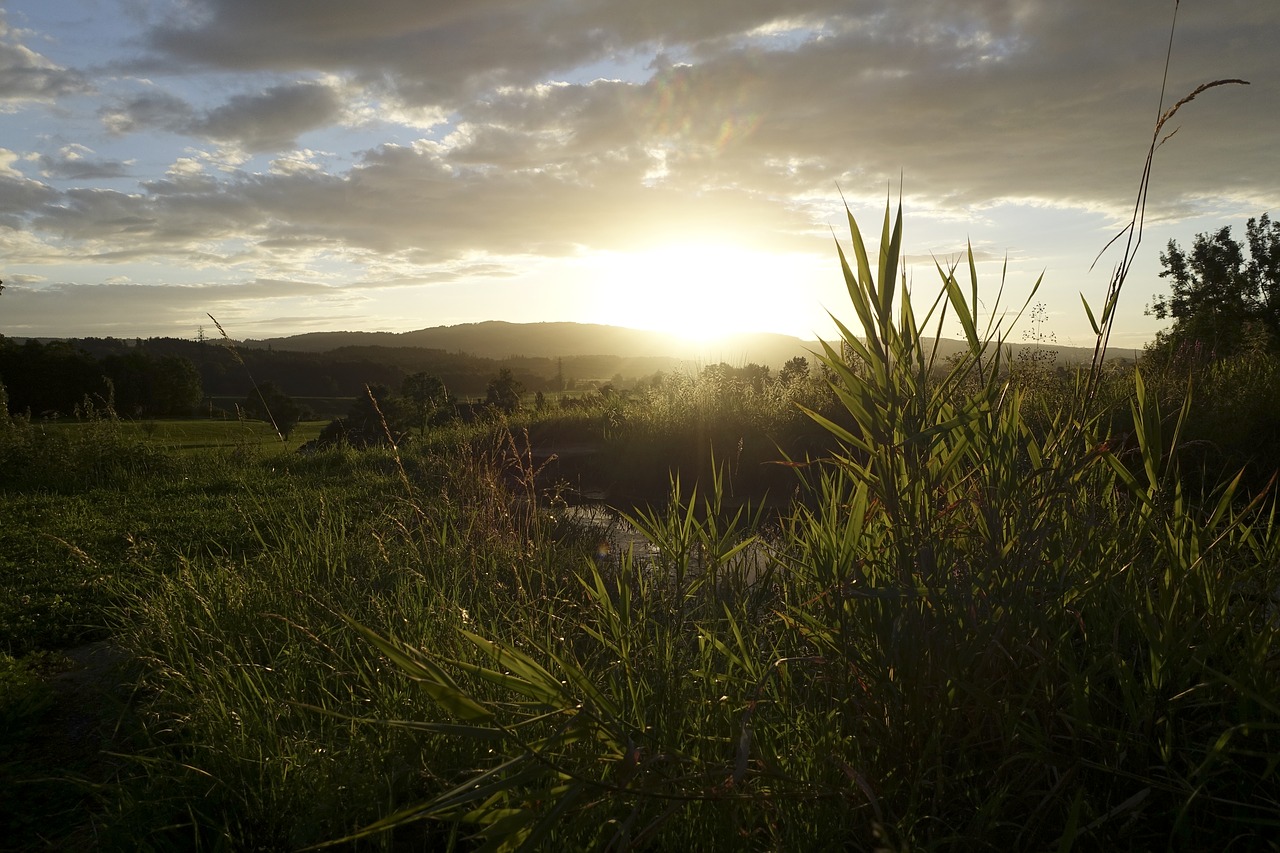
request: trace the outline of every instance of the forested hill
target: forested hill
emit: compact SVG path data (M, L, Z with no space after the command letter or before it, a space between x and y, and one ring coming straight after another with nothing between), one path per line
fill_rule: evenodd
M792 357L820 347L817 343L786 335L767 333L740 334L709 342L700 342L654 331L602 325L564 322L518 323L493 321L436 327L401 333L375 332L317 332L282 338L244 341L244 347L283 349L306 352L329 352L346 347L420 347L495 359L516 357L551 358L610 355L628 359L658 357L701 364L725 362L732 364L756 363L779 367Z
M589 356L620 358L624 367L583 372L579 375L612 377L616 371L628 379L681 365L695 367L724 362L736 366L754 363L777 369L793 357L822 351L818 341L771 333L748 333L702 342L653 331L603 325L564 322L520 323L492 321L436 327L401 333L334 331L241 342L243 348L319 353L381 353L408 348L421 348L502 361L573 359ZM1088 362L1092 357L1092 348L1062 346L1049 342L1044 347L1055 352L1058 363ZM939 346L939 356L944 358L964 348L962 342L943 339ZM1136 351L1112 349L1112 358L1136 358ZM1028 344L1011 342L1008 346L1015 353Z
M0 337L0 383L6 388L9 410L14 413L71 415L86 399L105 401L110 397L117 411L128 416L176 414L192 410L204 398L245 398L256 384L271 383L290 396L305 398L355 397L363 393L366 385L383 385L394 390L416 372L440 377L451 394L461 398L482 397L489 382L505 367L528 391L589 390L610 382L620 386L655 374L697 369L693 365L665 356L627 357L615 355L491 358L441 350L411 347L347 346L328 352L305 352L270 348L255 348L222 341L195 341L167 338L125 340L100 338L21 342Z
M262 341L85 338L58 341L0 339L0 382L6 387L10 411L69 415L86 399L112 399L117 411L128 415L181 413L209 398L244 398L256 383L272 383L285 394L302 398L349 398L362 394L366 384L399 389L406 377L422 372L436 377L459 399L482 397L489 382L504 368L528 391L587 391L607 383L623 389L659 373L697 373L709 365L723 363L738 367L756 363L777 370L789 360L820 349L819 344L781 335L744 335L709 344L699 344L659 333L614 327L566 323L517 324L490 322L401 333L328 332ZM1051 346L1059 362L1088 360L1090 350ZM945 339L939 343L938 357L945 358L963 346Z

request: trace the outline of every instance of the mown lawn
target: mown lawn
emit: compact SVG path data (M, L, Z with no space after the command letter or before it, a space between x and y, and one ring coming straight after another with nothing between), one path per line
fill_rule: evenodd
M287 441L282 441L268 422L228 419L181 419L121 420L118 427L124 438L146 442L159 448L184 452L195 452L226 448L252 449L266 453L284 453L295 451L304 443L317 437L325 425L326 421L310 421L298 423ZM39 423L40 429L77 431L90 428L89 422L63 421Z

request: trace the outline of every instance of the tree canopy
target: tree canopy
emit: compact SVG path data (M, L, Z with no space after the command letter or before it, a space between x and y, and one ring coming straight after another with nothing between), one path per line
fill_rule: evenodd
M256 386L246 397L242 404L243 411L249 417L270 422L283 439L287 440L305 413L301 405L272 382L268 381Z
M510 369L502 368L499 372L498 376L491 380L486 390L486 402L508 414L512 413L520 407L521 397L525 390L523 384L518 381Z
M401 392L406 407L411 414L413 422L419 429L425 435L426 428L449 403L449 395L443 381L437 376L424 372L417 372L405 378L401 385Z
M1272 347L1280 340L1280 222L1272 222L1265 212L1261 217L1248 219L1245 245L1235 240L1228 225L1215 232L1198 234L1189 253L1172 240L1159 258L1164 268L1160 276L1169 280L1171 292L1155 296L1148 312L1160 319L1173 319L1173 328L1161 334L1158 345L1173 350L1192 345L1223 356L1257 345Z

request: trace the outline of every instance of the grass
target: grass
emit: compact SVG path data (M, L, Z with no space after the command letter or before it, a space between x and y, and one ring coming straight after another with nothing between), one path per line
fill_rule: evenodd
M184 418L134 421L120 421L117 427L120 438L147 444L148 446L187 453L195 453L219 449L237 449L272 454L294 452L302 444L317 437L325 423L317 421L299 423L287 442L282 442L268 422L252 420L212 420ZM56 432L92 431L92 421L63 421L41 424L39 429Z

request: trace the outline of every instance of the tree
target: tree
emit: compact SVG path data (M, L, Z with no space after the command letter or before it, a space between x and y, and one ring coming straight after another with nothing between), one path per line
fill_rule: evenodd
M173 355L156 357L145 349L136 346L127 351L106 356L101 360L101 369L113 386L115 409L123 415L133 417L156 417L189 416L203 398L201 377L194 364L185 357Z
M282 439L287 441L303 414L303 408L291 397L286 394L273 383L268 381L256 386L247 396L242 405L243 410L247 416L272 423Z
M1198 234L1189 254L1172 239L1159 258L1164 269L1159 276L1170 280L1170 294L1155 296L1148 312L1160 319L1172 319L1175 325L1161 336L1160 345L1173 349L1184 345L1196 345L1220 355L1229 355L1261 335L1273 344L1280 339L1280 222L1272 223L1267 213L1248 220L1246 234L1248 251L1232 237L1229 225L1215 232Z
M400 441L401 423L389 387L378 383L366 384L363 393L356 396L347 415L348 440L360 447Z
M366 385L362 394L356 396L346 416L334 419L322 429L317 441L322 447L342 442L359 448L398 443L403 437L398 410L386 385L374 383Z
M91 356L63 341L52 341L45 345L31 338L19 346L6 339L0 347L0 379L7 387L10 411L15 414L27 411L37 417L53 413L65 416L73 414L87 395L102 395L107 393L100 366Z
M795 356L788 360L781 369L778 377L782 384L788 386L794 383L806 381L809 376L810 366L807 358L803 356Z
M510 368L502 368L497 376L489 382L486 393L486 402L508 414L512 413L520 407L521 396L524 391L524 386L516 380Z
M154 413L163 416L190 416L204 397L200 375L194 364L187 358L180 356L163 356L153 364L152 405Z
M449 396L443 381L438 377L422 371L406 377L402 382L401 391L406 406L423 435L438 413L448 404Z

